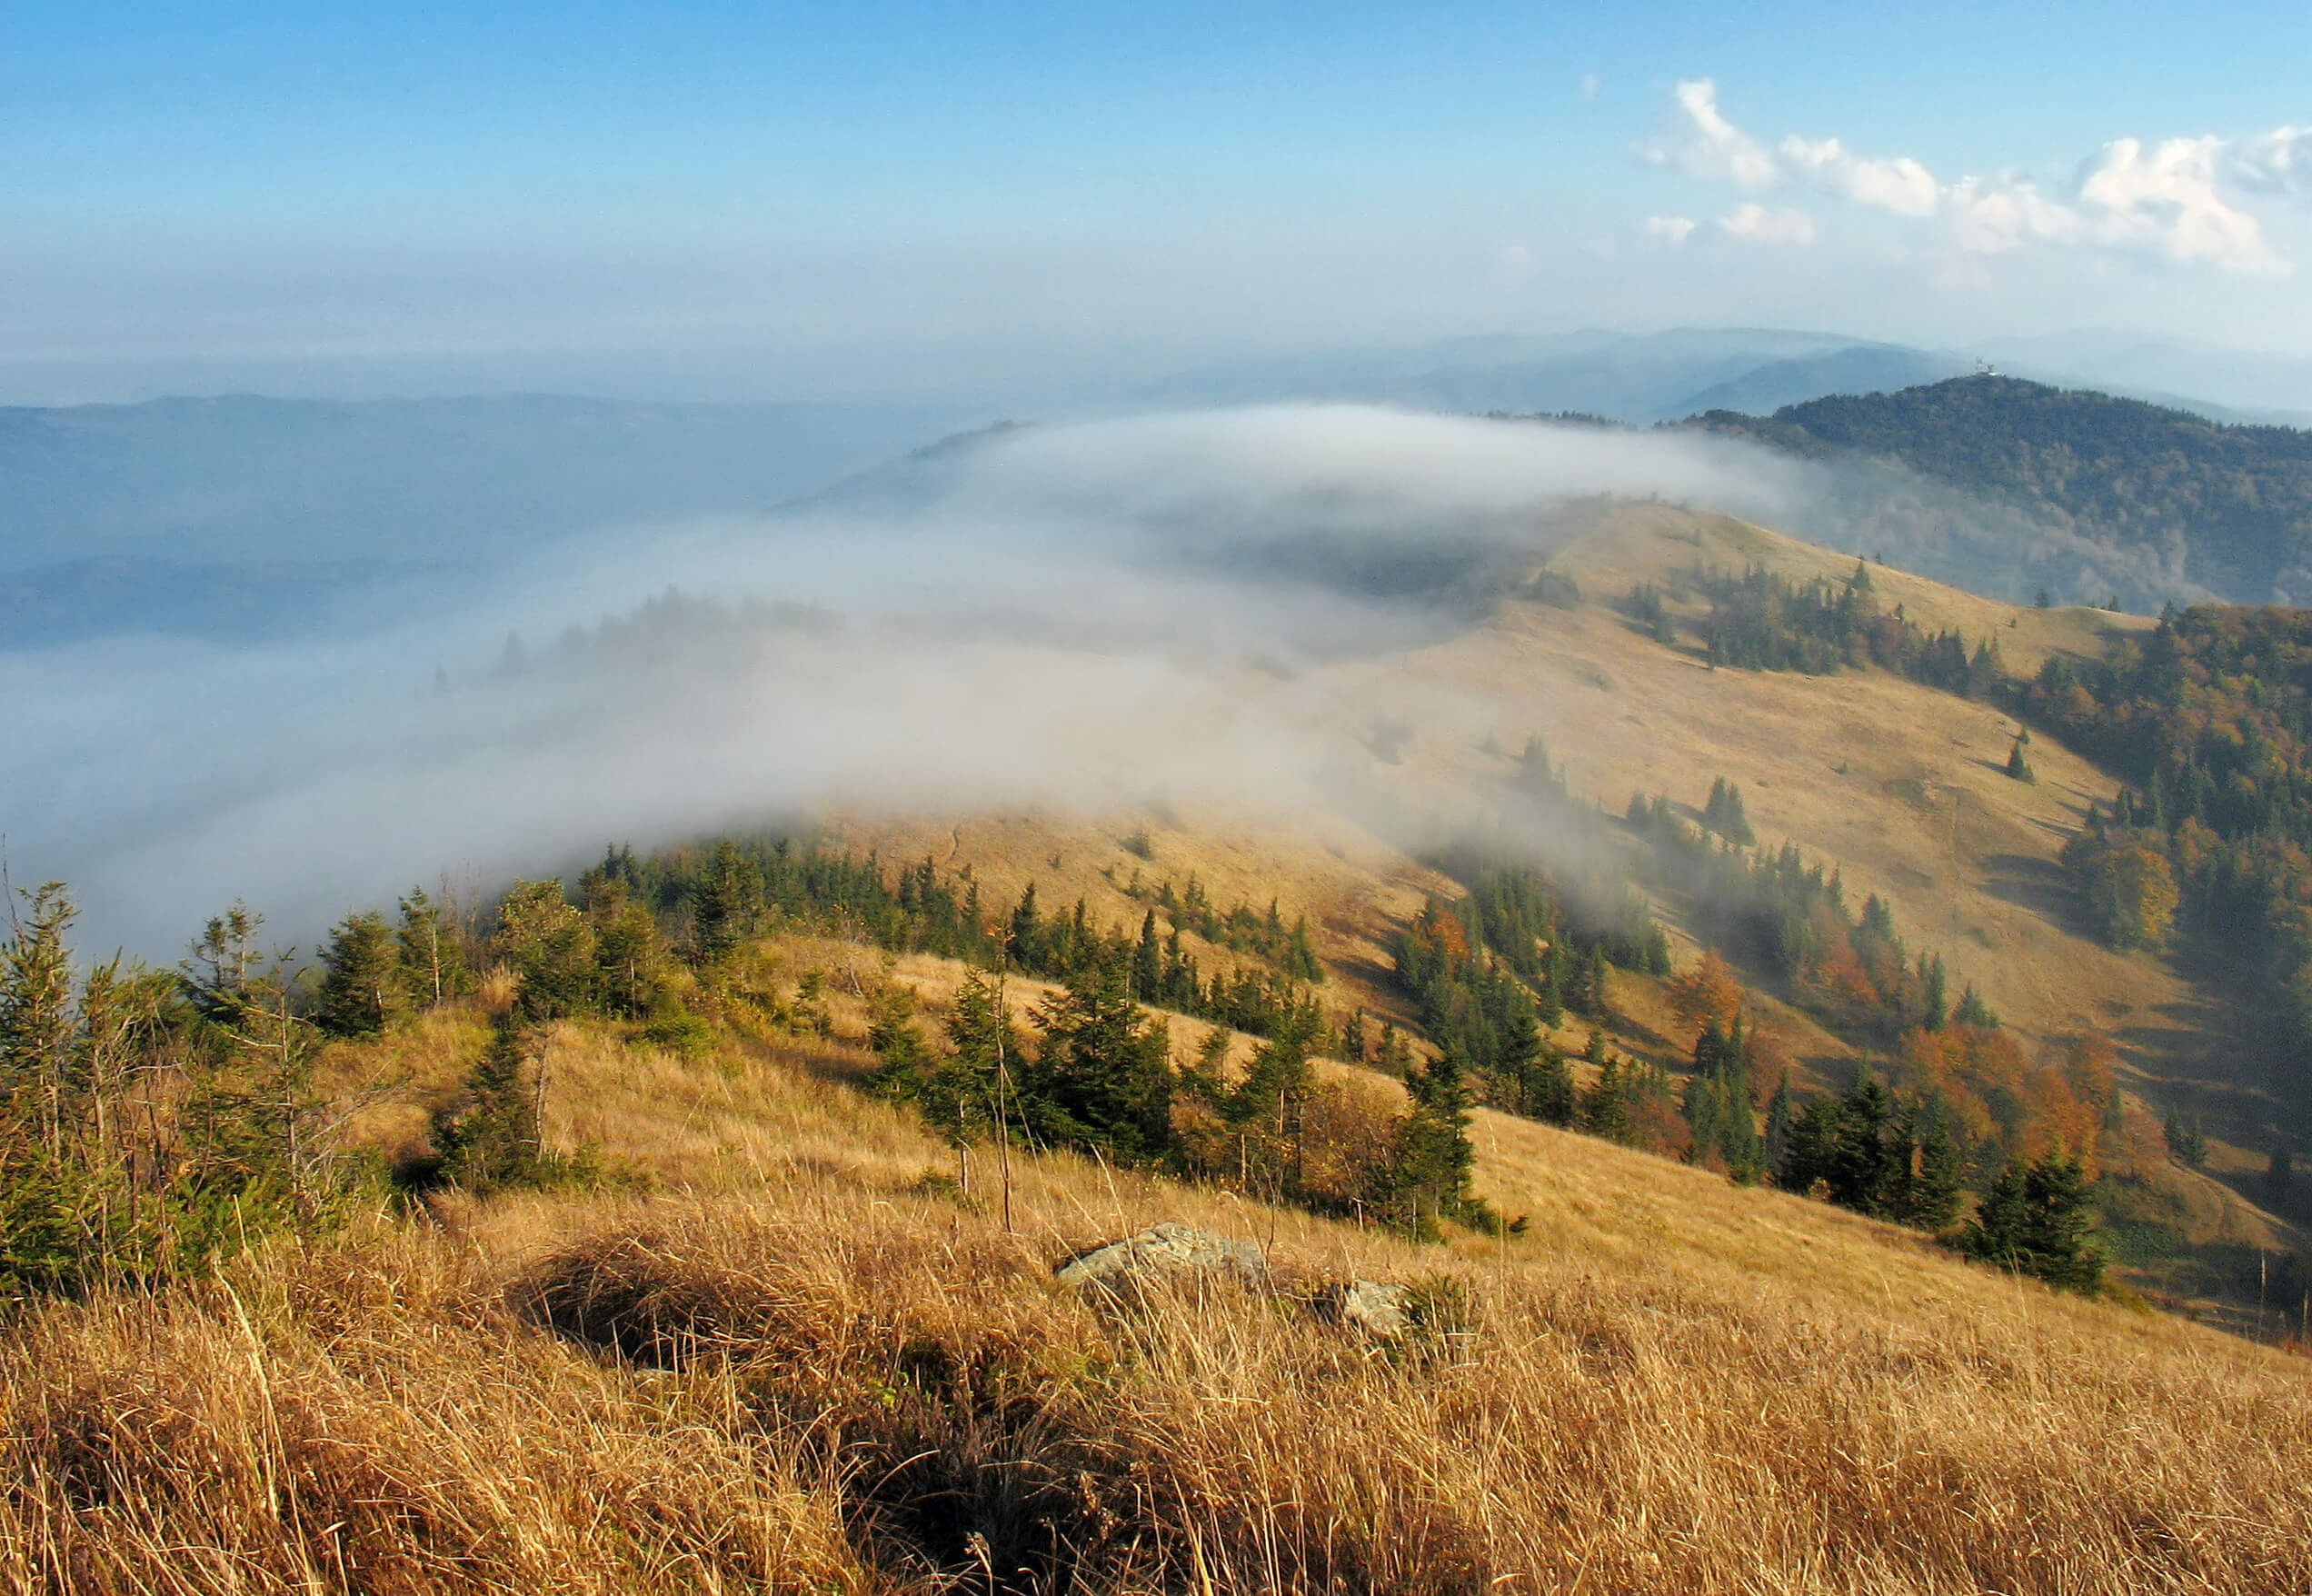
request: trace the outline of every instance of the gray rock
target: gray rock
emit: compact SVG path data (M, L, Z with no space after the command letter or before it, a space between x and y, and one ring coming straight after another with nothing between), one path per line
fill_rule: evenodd
M1055 1267L1056 1279L1098 1300L1131 1303L1148 1283L1169 1277L1190 1281L1217 1277L1263 1292L1271 1288L1271 1274L1258 1246L1168 1221L1139 1234L1075 1255Z
M1414 1330L1410 1289L1401 1284L1386 1284L1360 1279L1329 1285L1319 1299L1320 1311L1330 1320L1376 1341L1395 1341Z

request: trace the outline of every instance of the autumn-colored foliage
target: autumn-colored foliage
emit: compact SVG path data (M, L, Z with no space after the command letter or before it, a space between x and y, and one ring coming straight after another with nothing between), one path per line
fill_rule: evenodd
M1713 950L1705 950L1695 964L1669 983L1669 998L1686 1033L1695 1033L1713 1025L1722 1028L1730 1025L1743 1005L1743 992L1726 962Z

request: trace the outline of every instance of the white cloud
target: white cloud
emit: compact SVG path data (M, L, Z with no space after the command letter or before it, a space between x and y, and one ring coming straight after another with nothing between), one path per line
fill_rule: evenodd
M2234 142L2226 152L2225 175L2240 187L2253 193L2312 199L2312 127L2284 125L2267 134Z
M2108 236L2118 242L2138 240L2182 262L2207 262L2239 272L2267 273L2287 268L2265 241L2257 218L2227 202L2217 189L2217 169L2227 144L2223 139L2205 137L2168 139L2150 147L2133 138L2116 139L2083 168L2078 187L2082 208L2106 224Z
M1753 191L1786 185L1807 188L1854 205L1912 221L1940 221L1951 245L1962 253L1989 255L2031 246L2099 250L2213 267L2239 274L2273 274L2289 270L2239 195L2312 198L2312 129L2286 126L2251 138L2180 137L2150 144L2131 137L2114 140L2082 165L2068 194L2051 195L2028 178L1964 176L1946 183L1915 157L1859 155L1837 137L1787 136L1770 147L1736 125L1720 110L1713 80L1699 77L1677 84L1662 136L1639 153L1651 164ZM1727 235L1754 243L1812 243L1815 224L1799 211L1771 211L1752 201L1717 224Z
M1648 161L1709 180L1730 180L1745 187L1765 187L1779 181L1781 175L1771 152L1733 125L1719 109L1713 80L1702 78L1681 81L1673 89L1674 106L1660 139L1640 152Z
M1938 207L1942 193L1933 175L1918 161L1907 156L1872 160L1853 155L1836 137L1813 142L1792 135L1781 141L1778 152L1785 170L1833 195L1864 205L1910 217L1931 216Z
M1696 230L1698 224L1691 218L1680 215L1658 214L1647 217L1642 226L1647 237L1675 246L1684 244Z
M1602 91L1602 80L1599 75L1594 72L1588 72L1581 75L1578 83L1578 93L1582 101L1595 101Z
M1743 243L1763 246L1803 247L1813 244L1818 234L1814 222L1807 214L1795 210L1770 210L1750 201L1718 220L1717 226L1725 235Z

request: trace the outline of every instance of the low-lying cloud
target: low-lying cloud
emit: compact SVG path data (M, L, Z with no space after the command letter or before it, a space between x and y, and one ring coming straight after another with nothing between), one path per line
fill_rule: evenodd
M1347 406L1160 415L990 435L942 449L785 514L654 527L548 545L474 589L443 591L320 643L250 648L120 639L0 658L14 743L4 823L15 880L67 877L87 907L93 938L167 960L204 916L243 896L304 946L334 917L447 874L488 887L516 873L560 870L610 840L646 843L854 811L1109 810L1153 799L1275 816L1329 801L1341 769L1365 760L1372 671L1343 668L1470 623L1487 585L1545 555L1577 500L1649 495L1768 515L1795 490L1789 464L1711 438L1427 416Z

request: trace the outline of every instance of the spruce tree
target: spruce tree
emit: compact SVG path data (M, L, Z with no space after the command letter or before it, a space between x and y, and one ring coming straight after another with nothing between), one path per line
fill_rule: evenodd
M2093 1241L2093 1222L2087 1181L2079 1162L2053 1152L2028 1165L2010 1163L1988 1192L1960 1241L1961 1248L1976 1258L2040 1279L2061 1288L2090 1294L2099 1289L2106 1262Z
M765 906L765 888L762 871L755 860L727 837L717 843L693 903L693 935L696 956L701 964L712 964L728 956L759 931Z
M524 1022L541 1022L587 1012L594 1006L598 992L597 942L594 930L583 913L568 901L561 881L518 881L501 905L493 950L519 977L515 1011Z
M395 936L404 990L419 1007L432 1007L471 990L471 958L463 934L436 901L420 888L414 888L399 902L400 917Z
M1469 1182L1474 1165L1474 1150L1468 1134L1470 1102L1466 1063L1456 1046L1449 1042L1435 1058L1417 1066L1407 1081L1412 1106L1400 1132L1393 1184L1401 1200L1410 1229L1419 1235L1435 1236L1442 1221L1464 1218L1470 1208Z
M1133 956L1131 977L1134 997L1142 1003L1153 1004L1163 1001L1163 950L1158 937L1154 911L1151 908L1145 913Z
M524 1078L525 1057L521 1034L512 1022L503 1021L494 1028L490 1044L468 1077L458 1102L435 1117L434 1138L441 1179L479 1193L540 1182L553 1164L544 1147L534 1082Z
M1007 941L1011 961L1016 968L1028 971L1038 971L1044 967L1046 952L1044 923L1038 905L1035 883L1031 880L1026 886L1010 918Z
M1043 1033L1033 1067L1023 1082L1023 1098L1032 1124L1048 1141L1101 1148L1121 1162L1149 1162L1169 1152L1171 1140L1170 1112L1172 1084L1167 1034L1161 1023L1148 1022L1131 998L1124 960L1106 956L1071 974L1064 988L1040 1006L1036 1018Z
M322 956L324 973L314 1015L323 1031L343 1038L375 1035L409 1006L401 959L386 921L374 912L350 915L334 927Z

